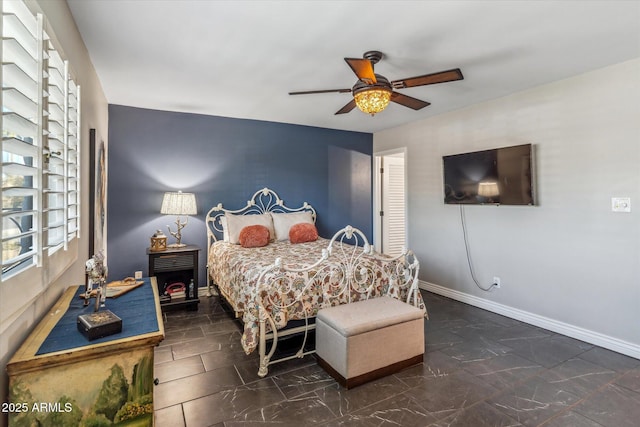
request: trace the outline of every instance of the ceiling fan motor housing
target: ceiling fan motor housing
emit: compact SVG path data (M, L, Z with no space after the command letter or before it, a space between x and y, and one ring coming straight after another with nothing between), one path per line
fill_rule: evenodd
M391 84L387 78L376 73L375 75L377 82L372 84L368 84L362 81L363 80L358 80L353 87L352 90L353 95L363 91L377 89L381 90L385 90L391 92L392 88Z

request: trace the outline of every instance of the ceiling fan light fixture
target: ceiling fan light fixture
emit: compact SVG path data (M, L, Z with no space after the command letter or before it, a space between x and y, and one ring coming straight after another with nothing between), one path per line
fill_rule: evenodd
M362 112L372 115L372 116L384 110L389 104L392 93L390 89L386 88L374 87L376 88L370 88L354 93L354 99L357 106Z

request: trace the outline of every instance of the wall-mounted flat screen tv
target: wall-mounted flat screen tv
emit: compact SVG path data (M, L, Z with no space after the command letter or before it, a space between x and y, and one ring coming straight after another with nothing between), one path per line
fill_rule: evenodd
M531 144L514 146L473 152L443 156L444 194L444 204L472 204L531 205L535 204L534 197L533 148Z

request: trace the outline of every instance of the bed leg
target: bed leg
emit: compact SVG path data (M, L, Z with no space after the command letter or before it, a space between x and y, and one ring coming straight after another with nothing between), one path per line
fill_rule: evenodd
M259 322L259 354L260 366L258 372L258 376L262 378L267 375L268 371L268 360L266 356L266 329L265 320L261 319Z
M211 297L212 295L211 290L211 286L209 280L207 283L207 288L206 295L207 297Z
M207 286L206 295L207 297L211 297L212 296L211 289L211 284L212 280L209 274L209 267L207 264L206 269Z

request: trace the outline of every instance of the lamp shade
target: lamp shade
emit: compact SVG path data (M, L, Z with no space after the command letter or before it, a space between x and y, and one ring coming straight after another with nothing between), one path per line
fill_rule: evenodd
M193 193L184 193L180 191L176 192L166 192L164 195L161 210L161 214L174 215L193 215L197 214L197 208L195 196Z

